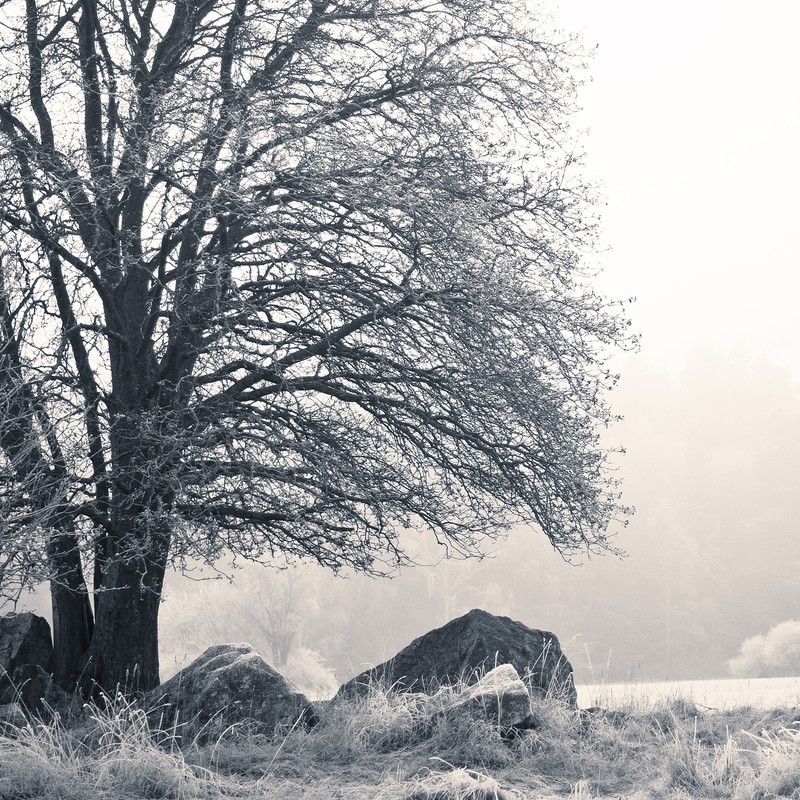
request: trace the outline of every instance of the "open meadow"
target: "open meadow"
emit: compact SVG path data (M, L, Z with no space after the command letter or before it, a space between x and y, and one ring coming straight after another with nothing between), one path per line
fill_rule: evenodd
M800 709L746 706L719 711L676 697L607 710L577 711L551 701L534 702L534 728L509 736L483 719L422 715L413 696L374 688L366 698L326 704L317 727L284 731L272 738L252 734L239 725L181 742L179 728L166 733L152 731L144 711L120 699L103 708L85 706L69 720L7 728L0 742L0 796L4 800L132 800L136 798L245 798L275 800L346 798L352 800L545 800L551 798L618 798L626 800L686 800L697 798L800 798Z

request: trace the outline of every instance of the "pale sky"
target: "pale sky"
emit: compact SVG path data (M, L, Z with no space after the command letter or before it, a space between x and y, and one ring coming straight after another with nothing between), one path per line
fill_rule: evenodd
M798 251L800 199L800 59L797 42L800 25L800 4L792 0L767 0L757 3L738 0L675 0L668 4L634 0L561 0L557 23L566 29L583 30L585 45L600 45L591 72L594 81L583 90L581 125L591 129L585 141L590 172L603 180L608 206L603 216L605 236L613 251L602 256L604 290L621 297L635 294L634 326L642 335L641 358L672 371L694 350L713 352L743 348L746 354L769 357L800 379L800 349L797 335L800 271Z

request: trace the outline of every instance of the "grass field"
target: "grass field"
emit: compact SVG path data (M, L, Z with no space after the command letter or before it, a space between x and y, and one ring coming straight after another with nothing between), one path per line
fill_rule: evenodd
M41 798L51 800L126 800L130 798L257 798L267 800L345 800L526 800L552 798L624 798L629 800L708 798L800 798L800 709L699 709L687 700L675 699L614 713L579 714L556 703L535 703L536 728L507 739L490 723L462 717L429 717L411 697L376 689L366 699L330 704L324 709L322 722L310 731L296 729L271 738L253 735L239 726L216 734L211 741L179 742L179 731L153 733L142 710L120 699L102 708L87 706L71 720L7 728L0 740L0 797L6 800Z

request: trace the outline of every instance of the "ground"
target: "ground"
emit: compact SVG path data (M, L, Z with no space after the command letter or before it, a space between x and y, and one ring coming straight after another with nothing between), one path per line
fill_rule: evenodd
M295 800L533 800L615 798L627 800L693 800L701 798L759 799L800 797L800 709L739 709L724 711L698 707L683 699L626 709L623 713L579 713L554 702L540 701L534 706L536 728L509 737L484 719L421 716L406 696L376 689L368 698L328 705L317 728L281 732L272 737L252 734L242 727L202 731L189 738L177 730L154 733L143 710L119 697L103 707L87 706L69 718L8 729L0 739L0 799L85 800L126 800L136 798Z

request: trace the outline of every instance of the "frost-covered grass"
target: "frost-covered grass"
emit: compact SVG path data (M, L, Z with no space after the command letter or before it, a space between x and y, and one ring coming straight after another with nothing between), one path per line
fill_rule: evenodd
M15 728L7 728L0 740L0 799L39 798L70 800L141 798L213 798L225 796L227 779L208 769L188 762L172 734L151 731L145 712L120 697L111 700L102 707L86 706L83 713L67 724L56 715L46 723L34 722Z
M750 708L718 711L697 707L683 699L626 709L619 713L578 713L554 702L535 703L536 728L507 739L489 722L435 713L447 705L449 689L428 700L376 686L366 697L328 704L317 727L270 740L235 726L214 743L182 742L179 747L176 731L153 732L143 710L118 698L102 708L91 706L68 724L60 720L8 729L0 739L0 799L5 800L112 800L140 798L245 798L275 800L347 798L353 800L498 800L625 798L631 800L686 800L690 798L800 798L800 709L768 711Z

